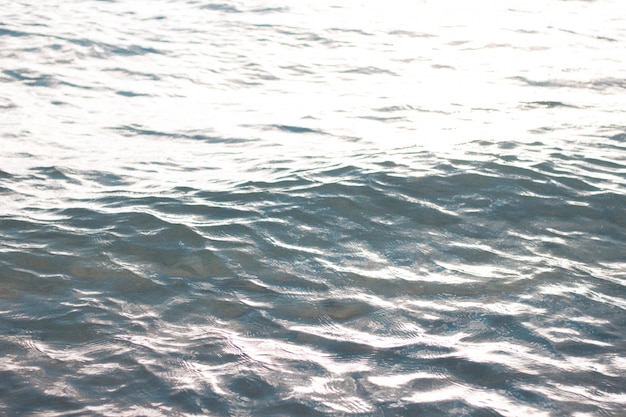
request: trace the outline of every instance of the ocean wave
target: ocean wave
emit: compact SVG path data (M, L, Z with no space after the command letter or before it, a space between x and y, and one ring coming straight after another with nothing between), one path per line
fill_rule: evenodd
M138 3L92 1L79 8L60 3L2 3L0 122L0 415L199 415L503 416L620 415L626 401L623 379L625 289L626 179L621 68L614 54L624 34L609 2L556 2L550 10L529 3L524 10L482 2L460 9L450 1L372 6L355 3L276 4L154 0L148 9ZM560 30L548 22L558 16Z

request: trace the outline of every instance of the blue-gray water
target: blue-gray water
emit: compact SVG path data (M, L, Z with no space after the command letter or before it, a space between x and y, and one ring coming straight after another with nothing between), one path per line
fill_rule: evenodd
M13 416L553 416L625 416L626 403L626 13L621 1L355 1L202 0L34 1L0 0L0 415Z

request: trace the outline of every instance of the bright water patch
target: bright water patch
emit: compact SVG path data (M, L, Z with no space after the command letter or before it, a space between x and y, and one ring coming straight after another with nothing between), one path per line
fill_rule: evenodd
M0 5L0 415L246 415L621 416L626 405L626 250L626 150L624 46L626 17L617 1L471 2L392 1L374 5L359 3L159 1L1 2Z

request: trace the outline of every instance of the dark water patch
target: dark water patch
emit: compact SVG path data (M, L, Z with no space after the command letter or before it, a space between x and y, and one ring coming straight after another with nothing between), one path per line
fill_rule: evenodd
M359 118L376 121L385 122L389 122L402 121L407 119L404 117L384 117L364 116L358 116L358 118Z
M374 34L361 29L347 28L329 28L331 29L327 29L332 32L349 33L353 33L366 36L374 36Z
M69 176L63 172L63 168L52 166L44 167L36 167L32 168L32 171L37 172L36 177L42 178L38 176L42 175L46 179L58 180L72 184L80 184L81 182L74 178Z
M588 192L598 191L600 189L589 182L586 178L576 175L565 169L559 168L558 164L550 163L541 163L528 167L522 167L511 164L505 164L493 162L489 162L484 165L485 169L494 174L503 175L511 179L510 184L514 184L516 182L520 185L526 184L530 181L535 183L532 188L536 188L539 184L546 183L565 188L562 192L568 192L573 196ZM549 195L548 193L543 195Z
M199 8L204 9L228 13L240 13L241 11L237 8L228 4L222 3L210 3L203 5Z
M8 172L1 169L0 170L0 179L6 179L13 178L13 175Z
M158 21L162 20L166 20L167 18L167 16L162 15L158 15L156 16L150 17L143 20L158 20Z
M452 40L454 41L447 42L446 45L453 46L457 46L464 45L470 42L469 40Z
M147 244L152 244L156 247L160 247L167 246L172 247L183 246L187 248L203 248L206 240L189 226L182 224L177 224L169 222L166 226L155 229L147 230L140 236L133 240L137 242L144 242ZM124 226L135 226L126 223Z
M451 247L443 250L451 259L457 259L461 262L473 264L495 263L499 263L504 259L490 248L474 247Z
M451 415L464 415L476 417L504 417L503 415L494 410L480 407L475 407L462 400L452 401L428 401L424 399L422 402L405 404L399 407L395 404L390 407L391 416L419 416L426 415L436 417L447 417Z
M116 127L110 128L114 130L120 131L126 134L136 135L155 136L160 136L174 138L178 135L164 132L140 128L142 127L126 126L119 126L121 127Z
M290 7L263 7L259 8L256 8L251 10L251 12L256 13L262 14L275 13L285 13L290 11Z
M236 86L251 86L249 87L257 86L261 86L264 84L261 82L255 81L251 81L246 78L247 79L234 79L230 78L226 81L233 84Z
M505 215L507 219L506 211L513 209L517 215L523 212L522 218L539 214L536 210L544 207L548 214L555 214L560 202L557 197L573 197L564 189L554 184L534 179L514 178L507 178L495 174L469 173L456 173L444 176L432 175L419 178L405 179L390 177L380 177L376 182L376 188L388 195L396 197L399 201L390 208L395 211L401 206L406 214L420 206L420 201L428 201L427 206L421 209L436 215L431 223L435 225L439 219L445 224L454 224L460 220L455 213L456 208L460 204L478 208L483 207L482 213L496 216ZM518 199L515 195L525 190L529 195L523 199ZM529 209L530 202L534 202L534 207ZM515 206L518 201L521 206ZM390 187L396 191L390 191ZM490 195L494 197L484 198Z
M17 31L9 29L6 29L0 28L0 36L18 37L31 36L32 34L27 32Z
M619 159L615 159L605 158L602 159L586 157L580 162L584 162L586 166L590 165L595 166L598 172L619 173L626 173L626 161L619 161Z
M39 384L31 382L29 376L23 375L8 371L4 375L6 378L0 387L0 392L5 391L15 394L10 401L6 403L2 409L8 412L9 415L24 415L42 413L46 413L52 415L80 415L82 407L80 403L68 396L47 394L44 387L38 387Z
M62 38L65 40L73 44L89 49L89 54L94 57L99 58L108 58L115 55L124 56L140 56L150 54L163 54L163 52L151 47L147 47L136 45L121 46L92 40L84 38Z
M59 222L59 224L70 228L70 232L80 233L79 230L93 232L104 231L112 228L112 224L104 220L105 220L105 215L100 211L93 209L78 207L63 209L56 212L63 220Z
M72 278L86 288L92 291L96 289L104 294L113 294L122 299L130 299L139 302L156 302L171 295L170 291L160 283L153 279L154 271L146 268L142 268L143 265L137 262L133 263L125 262L121 264L116 263L125 255L119 255L115 262L105 253L90 262L80 259L72 264L69 273ZM132 269L128 269L127 265L132 265Z
M236 377L234 380L230 382L229 387L237 396L241 396L250 399L259 399L273 395L276 391L272 385L257 375L253 375L247 376Z
M230 207L254 207L256 206L263 207L267 205L271 207L272 201L271 199L269 203L266 200L270 197L280 198L280 193L269 193L265 190L254 187L245 188L241 187L237 187L228 191L199 191L194 194L194 197L201 201L205 201L222 206L230 205Z
M40 354L54 356L55 351L66 351L101 339L106 329L102 322L94 318L102 315L103 311L86 306L81 306L81 309L69 309L66 302L61 305L44 302L28 314L24 313L18 316L8 317L3 323L15 329L20 329L21 333L16 336L17 340L24 340L22 354L29 354L28 350L37 350ZM59 362L72 357L72 354L59 354ZM40 341L39 346L28 342L29 337ZM30 293L26 299L31 300L35 298Z
M532 102L522 102L523 107L528 108L555 108L559 107L572 108L579 108L576 106L568 104L558 101L534 101Z
M314 417L321 417L326 416L329 414L316 410L314 405L292 399L285 399L273 404L263 404L257 412L259 416L268 417L291 416Z
M318 318L329 318L333 320L333 322L344 322L354 320L368 316L376 309L373 306L366 302L361 300L350 300L340 301L334 298L327 298L314 303L308 304L307 309L309 310L309 314L313 314Z
M17 70L3 70L2 73L11 78L18 81L22 81L25 85L37 87L50 87L58 84L58 80L53 75L47 74L38 74L32 71L25 69L21 69Z
M2 290L0 290L0 298L19 299L26 294L48 294L55 295L63 292L56 281L60 280L46 280L41 278L37 272L30 272L18 269L14 269L15 267L4 262L0 266L0 271L3 277L1 280L2 284Z
M619 89L626 89L626 79L622 79L609 77L598 79L593 79L586 82L567 80L560 80L556 79L552 80L531 80L525 77L519 76L511 77L511 79L522 82L527 85L537 87L560 88L593 89L601 91L614 88Z
M140 362L128 359L120 363L121 366L117 369L113 380L106 386L100 385L103 394L106 393L109 400L113 400L121 406L130 408L140 404L150 405L152 401L156 402L163 398L166 398L171 389L168 383L161 377L157 371L158 365L144 365ZM92 382L90 386L98 386L96 383Z
M116 191L107 191L100 193L101 197L96 200L102 207L112 209L123 208L121 209L132 207L136 209L133 213L149 212L153 207L157 206L161 207L174 206L185 203L174 196L162 195L152 195L148 193L135 193L116 188ZM126 210L122 212L118 212L119 215L124 216L132 215L130 211ZM147 214L159 217L155 212Z
M421 32L416 32L404 30L393 30L388 33L391 35L402 36L414 38L432 38L437 37L437 35Z
M39 274L42 280L46 279L58 286L60 291L68 285L60 274L66 273L72 263L76 261L77 257L72 255L46 252L42 251L38 252L34 252L18 251L14 249L13 251L7 251L2 253L2 258L10 260L9 264L12 269L35 274Z
M141 93L137 93L129 91L116 91L116 94L121 96L128 97L141 97L150 96L149 94Z
M161 212L179 215L190 215L199 216L199 222L207 222L207 223L226 220L240 221L246 219L255 218L262 215L262 211L257 208L251 207L236 207L224 204L212 204L209 202L206 204L182 204L178 201L174 200L173 202L162 202L152 203L151 207Z
M229 297L204 294L204 297L196 297L189 299L169 301L163 311L163 320L174 323L181 322L192 324L196 322L201 325L206 322L208 317L212 317L221 320L243 320L249 314L255 312L250 306L243 304L233 297ZM226 362L227 354L221 359Z
M283 66L280 67L281 69L290 70L292 74L297 75L310 75L315 74L315 72L313 68L309 66L298 64L297 65L293 65Z
M599 191L599 188L589 182L589 178L579 178L575 176L571 175L551 175L550 180L563 187L564 187L573 194L583 195L588 192L592 192Z
M527 178L535 180L541 180L545 179L545 175L537 171L537 170L509 163L503 163L500 161L491 161L486 163L482 166L484 170L490 174L496 174L515 179L520 178ZM517 145L513 143L504 143L498 146L498 149L511 150L515 149ZM499 150L495 150L496 155L499 159L503 155L499 154Z
M606 350L608 350L605 346L599 345L596 343L587 343L583 341L571 340L567 340L556 343L556 347L559 351L565 355L579 357L585 357L591 355L600 355L604 354Z
M341 73L361 74L364 75L379 75L377 74L391 75L396 76L394 75L398 75L392 71L385 69L372 66L368 66L364 67L357 67L339 71Z
M342 335L338 334L339 329L327 329L322 326L318 328L307 328L303 326L296 329L291 329L290 339L298 344L308 345L324 351L333 356L339 357L345 360L356 360L368 358L378 349L364 341L354 340L350 340L349 335Z
M621 133L611 136L610 137L611 140L616 141L622 143L622 142L626 142L626 133Z
M48 45L48 49L49 48L56 51L63 49L63 45L57 43L53 43L53 44Z
M326 164L314 170L300 171L300 175L314 176L315 179L322 181L322 183L316 183L316 185L322 186L326 184L333 186L333 184L340 186L346 181L355 180L360 183L368 179L368 174L361 168L353 164Z
M276 81L280 79L272 74L267 70L266 70L262 64L257 63L253 62L250 62L245 65L246 72L244 73L248 79L257 79L271 81Z
M129 185L133 183L132 177L125 177L124 175L118 174L108 171L84 170L80 172L80 176L85 180L94 182L102 186L109 187L117 187Z
M142 211L127 211L119 213L114 213L107 215L104 224L115 227L116 232L122 235L151 235L159 231L167 229L171 224L167 221L154 214ZM78 217L70 212L69 216L73 221ZM86 218L92 218L88 212Z
M607 214L609 214L608 211L613 211L614 209L616 216L620 212L626 211L626 195L624 194L612 191L603 191L605 192L594 193L593 195L586 197L586 199L590 205L599 209L600 210L607 210Z
M619 40L614 38L603 36L595 36L595 39L597 39L612 42L619 42Z
M201 389L190 389L174 388L167 399L167 402L175 405L183 411L188 413L201 415L208 412L226 416L231 414L228 402L222 396L212 391L208 386Z
M72 230L61 224L55 224L55 222L48 221L41 223L39 221L30 223L37 226L33 229L27 224L25 229L17 230L8 230L6 234L7 242L16 247L20 247L25 250L30 249L34 249L49 246L51 252L56 251L60 253L74 253L72 246L72 242L77 242L78 247L82 246L88 248L92 246L93 242L92 238L81 233L77 233L76 230ZM49 213L44 212L44 217L48 217ZM39 215L39 210L34 212Z
M23 219L15 218L7 216L0 216L0 220L1 232L5 237L11 235L17 235L40 231L41 228L46 227L46 224L30 219Z
M315 186L316 182L313 180L306 179L301 176L293 177L284 179L280 178L272 181L267 180L263 181L255 180L251 180L238 184L237 189L241 191L256 192L272 192L273 199L283 201L288 199L285 193L306 193L308 188Z
M408 105L401 105L397 106L391 106L374 109L375 111L384 112L392 112L403 111L410 110L408 111L415 110L414 106Z
M513 380L519 374L508 369L505 366L487 363L483 363L470 360L466 358L452 357L430 361L433 365L437 365L449 371L451 375L466 383L476 386L485 387L495 387L500 388L507 385L508 382Z
M157 274L157 276L170 276L203 279L218 276L230 276L234 274L222 258L208 249L203 249L208 242L200 235L184 226L171 226L149 234L141 235L131 240L125 239L117 239L111 243L110 251L134 265L142 265L148 274Z
M455 215L440 208L433 204L427 204L423 201L419 201L420 196L409 193L398 193L385 189L359 184L351 185L340 183L319 183L298 191L298 194L292 194L292 197L299 196L302 200L301 205L303 213L314 213L318 219L322 219L346 231L351 230L355 231L362 230L366 231L370 222L368 218L384 215L399 218L410 218L421 224L443 225L457 222ZM353 173L353 168L346 167L337 169L334 174L345 178ZM316 195L315 200L310 200L306 197L310 195ZM322 175L330 175L330 171L324 171Z
M302 134L310 133L321 134L325 135L326 133L322 131L315 129L304 127L299 126L281 125L271 125L267 128L275 129L291 133L295 133Z
M431 67L435 69L455 70L456 70L456 68L452 66L443 64L432 64Z
M226 137L212 136L197 132L194 131L181 133L179 132L166 132L148 129L138 126L133 125L131 126L126 126L110 127L109 129L122 132L126 136L133 136L137 135L144 136L160 137L174 139L184 139L200 141L204 141L208 143L234 143L232 144L255 141L251 139Z

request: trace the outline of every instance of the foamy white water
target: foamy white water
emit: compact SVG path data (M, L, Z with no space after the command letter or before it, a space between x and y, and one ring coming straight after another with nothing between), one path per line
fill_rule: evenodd
M626 123L625 11L618 1L478 1L303 2L116 1L34 2L0 2L0 415L413 416L621 416L626 405Z

